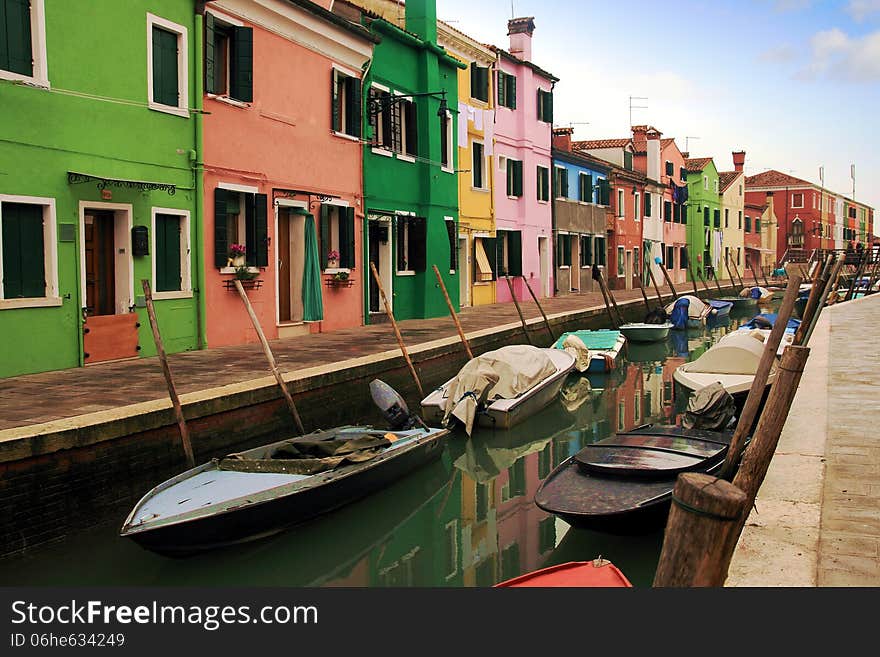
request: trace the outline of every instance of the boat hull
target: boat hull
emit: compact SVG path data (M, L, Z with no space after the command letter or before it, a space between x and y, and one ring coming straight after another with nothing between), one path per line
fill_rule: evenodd
M441 456L449 431L436 431L384 458L380 455L374 459L317 475L324 483L293 490L289 494L255 504L244 505L216 514L154 528L123 527L121 535L130 538L144 548L165 556L178 557L259 539L282 531L349 504L386 486ZM205 471L203 466L196 471Z
M664 340L668 337L672 324L668 323L665 324L640 324L624 325L619 328L628 341L637 342L656 342Z
M598 559L593 561L583 562L569 562L552 566L535 571L498 583L494 587L632 587L631 583L621 571L608 560Z

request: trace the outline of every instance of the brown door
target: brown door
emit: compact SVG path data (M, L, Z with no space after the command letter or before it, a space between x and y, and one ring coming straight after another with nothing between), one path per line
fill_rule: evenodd
M278 265L279 287L279 319L281 323L287 323L291 321L291 269L290 246L290 226L289 211L279 212L278 231Z

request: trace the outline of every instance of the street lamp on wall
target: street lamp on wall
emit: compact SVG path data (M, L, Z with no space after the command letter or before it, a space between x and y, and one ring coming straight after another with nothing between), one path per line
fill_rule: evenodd
M440 91L409 94L384 94L380 96L371 98L368 102L367 109L369 116L374 116L390 108L404 100L420 97L426 97L439 98L440 101L437 116L441 118L445 117L448 112L448 107L446 99L446 89Z

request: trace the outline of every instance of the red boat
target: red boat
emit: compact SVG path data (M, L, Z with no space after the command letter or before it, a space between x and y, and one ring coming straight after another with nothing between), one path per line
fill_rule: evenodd
M495 587L632 587L632 585L623 573L609 561L601 558L583 562L569 562L534 571L496 584Z

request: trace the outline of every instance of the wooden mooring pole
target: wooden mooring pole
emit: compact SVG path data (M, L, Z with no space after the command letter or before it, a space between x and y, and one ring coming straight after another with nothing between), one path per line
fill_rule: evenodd
M692 264L689 257L688 262L688 272L690 276L692 284L694 296L698 296L698 290L696 282L696 276L693 271Z
M761 286L753 263L750 263L750 268L753 274L756 286L759 287Z
M386 295L383 288L380 277L374 263L370 262L372 274L377 284L385 309L393 328L398 345L401 350L420 395L420 400L425 397L419 377L410 358Z
M601 271L598 271L598 280L604 294L607 298L606 304L610 301L609 314L611 314L610 308L613 308L612 328L617 328L624 323L623 318L612 292L610 288L602 275Z
M714 268L713 266L712 272L713 278L719 293L722 293L722 289L716 273Z
M293 399L277 365L270 347L242 284L239 279L234 279L235 286L241 298L249 316L260 341L265 356L268 362L273 375L278 385L281 390L296 425L297 429L301 435L305 433L303 425Z
M154 340L176 419L187 464L190 469L195 467L194 456L188 430L174 382L160 333L154 307L150 284L147 279L142 279L142 284L145 296L146 306Z
M662 262L658 264L665 279L672 292L674 299L677 299L679 295L677 293L674 287L671 279L665 267ZM689 265L690 263L690 258L688 257Z
M647 311L650 312L651 310L650 304L640 276L635 279L638 281L638 285ZM646 266L650 269L650 263Z
M456 312L449 296L441 275L435 263L432 266L437 279L460 338L463 344L469 359L473 359L474 357L464 334Z
M801 317L801 323L796 332L793 342L796 345L801 345L805 343L806 336L813 317L825 304L829 287L832 279L831 274L827 267L823 267L823 271L818 278L813 284L804 310ZM844 262L844 258L840 258L840 264Z
M738 278L741 289L745 289L745 285L743 280L739 273L737 263L734 261L732 261L734 272Z
M660 304L661 310L663 307L663 301L662 296L659 290L659 287L654 276L652 267L648 266L648 274L654 289L657 296L658 303Z
M526 321L523 315L511 280L509 276L505 276L510 293L516 309L520 319L524 334L528 344L533 345L529 334Z
M532 298L536 304L541 314L551 339L551 343L555 342L556 338L545 313L538 299L530 286L527 279L522 275L519 276L522 279Z

